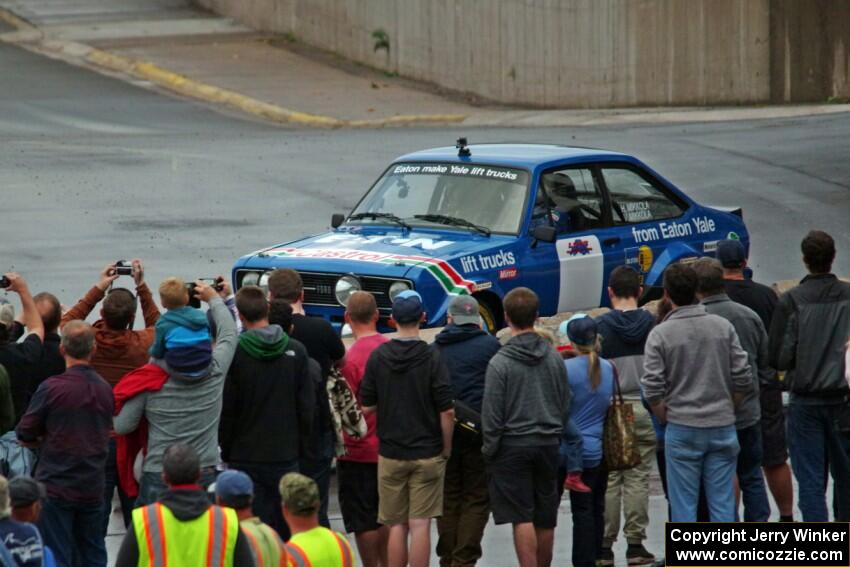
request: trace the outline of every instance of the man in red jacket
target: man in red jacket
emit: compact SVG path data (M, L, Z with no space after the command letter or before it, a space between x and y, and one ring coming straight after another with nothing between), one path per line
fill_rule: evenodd
M118 276L114 265L108 265L101 271L99 281L62 317L62 328L69 321L77 319L84 320L103 299L99 320L92 325L95 331L96 350L90 362L96 372L108 382L113 388L125 374L146 364L149 359L148 351L153 341L155 330L154 326L160 314L150 290L144 280L144 268L141 260L135 259L132 263L132 275L136 288L136 294L125 288L111 288ZM112 496L117 487L125 526L130 526L134 498L124 492L119 485L116 461L116 442L111 438L110 453L107 459L104 504L103 533L106 533L112 509ZM132 329L137 310L137 303L141 304L146 328L139 330Z

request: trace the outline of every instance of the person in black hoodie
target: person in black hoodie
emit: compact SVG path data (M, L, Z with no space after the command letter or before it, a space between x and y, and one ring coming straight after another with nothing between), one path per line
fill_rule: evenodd
M569 418L571 393L563 360L549 341L534 331L539 309L539 298L531 289L520 287L508 292L503 303L512 337L491 360L486 373L482 415L483 441L482 451L487 461L489 477L488 488L495 524L513 523L514 542L519 566L546 567L551 564L559 503L558 487L559 447L564 428Z
M452 454L446 468L444 495L444 513L437 523L439 538L436 550L442 567L462 567L474 565L482 555L481 541L489 516L489 501L484 461L481 451L482 442L480 434L456 426L452 446ZM448 325L436 336L433 348L440 353L441 358L448 367L457 411L463 406L479 426L487 366L500 347L499 340L481 329L478 302L472 296L460 295L451 300L448 310Z
M339 364L345 356L345 347L339 334L325 318L307 315L304 308L304 289L303 282L297 271L288 268L275 270L270 273L268 281L269 299L273 301L283 300L289 303L293 310L291 337L297 340L305 347L310 358L318 363L321 371L318 382L315 383L316 406L311 437L307 441L299 465L301 473L313 479L319 487L322 503L319 515L321 526L331 528L328 515L329 493L332 464L335 453L335 436L326 387L332 367Z
M313 382L308 372L308 357L305 348L285 332L279 325L269 324L269 303L262 288L247 285L237 292L236 304L244 329L225 382L219 433L222 460L249 475L255 485L254 514L273 528L286 540L290 534L282 515L278 487L279 479L288 472L297 472L302 440L310 435L315 405Z
M397 337L374 350L367 362L360 391L364 412L377 412L377 431L379 442L378 482L379 490L379 523L390 526L388 553L390 565L408 564L412 567L427 567L430 557L430 526L432 518L441 516L443 512L443 486L446 463L451 454L454 423L454 402L448 371L439 354L419 338L419 326L425 319L421 296L412 290L400 293L393 302L392 315L398 330ZM410 549L406 546L410 535Z
M155 504L133 510L133 529L128 530L122 542L115 565L119 567L135 567L146 564L155 565L174 563L182 565L203 563L221 565L229 567L255 567L253 553L246 535L239 529L238 519L234 510L212 505L208 494L198 483L200 478L200 460L196 451L186 444L174 444L167 448L163 456L163 477L168 487ZM149 556L149 563L140 562L140 550L143 546L154 554L161 553L166 556L159 561ZM200 549L214 557L200 558L193 554ZM224 546L215 548L212 544L214 539L221 539ZM223 554L220 560L214 561L216 552ZM203 515L212 516L209 521L200 519ZM201 529L209 525L206 533ZM229 556L233 561L226 561ZM201 541L194 540L203 537Z
M598 332L602 339L601 357L610 360L617 368L623 398L632 405L635 416L635 428L641 464L631 469L609 472L605 506L605 528L601 561L602 567L614 565L612 548L620 530L621 508L625 523L623 529L628 545L626 556L629 565L641 565L653 563L656 557L643 546L649 521L649 483L656 452L656 436L650 415L641 402L640 378L643 372L643 359L645 342L656 321L648 311L638 308L638 298L642 293L639 274L631 267L621 266L613 270L609 278L608 294L613 310L597 318Z

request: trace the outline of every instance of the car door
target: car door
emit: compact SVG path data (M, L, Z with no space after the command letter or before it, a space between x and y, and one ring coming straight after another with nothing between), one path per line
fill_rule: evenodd
M592 165L582 165L556 168L542 172L538 190L543 193L550 217L549 222L556 228L557 238L555 245L557 260L557 312L571 311L597 307L602 303L606 269L606 258L616 243L612 243L610 212L596 166Z
M598 173L611 208L612 231L620 238L621 255L611 255L608 273L617 265L628 265L634 267L644 276L649 272L654 263L671 242L683 242L696 246L696 250L702 250L701 238L694 230L688 214L688 204L667 189L647 171L633 164L612 162L599 164Z

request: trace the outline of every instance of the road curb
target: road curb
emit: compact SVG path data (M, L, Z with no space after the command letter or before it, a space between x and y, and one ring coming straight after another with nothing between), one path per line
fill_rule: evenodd
M114 71L119 71L150 82L164 88L205 102L227 106L278 123L293 123L322 128L338 128L344 126L346 122L332 117L296 111L254 99L240 93L221 88L194 80L150 62L136 60L93 47L84 58L91 64Z
M40 47L48 52L60 52L80 58L92 66L142 79L170 91L208 103L225 106L273 122L283 124L296 124L316 128L379 128L420 124L442 124L463 122L467 116L460 114L432 114L392 116L384 119L362 120L349 120L291 109L259 100L241 93L198 81L148 61L138 60L80 43L62 40L47 40L42 32L35 26L6 9L0 7L0 19L8 23L21 32L39 31L37 38L30 36L23 40L13 42Z
M4 8L0 7L0 20L4 21L18 30L27 31L36 29L36 27L26 20L20 17L16 14Z

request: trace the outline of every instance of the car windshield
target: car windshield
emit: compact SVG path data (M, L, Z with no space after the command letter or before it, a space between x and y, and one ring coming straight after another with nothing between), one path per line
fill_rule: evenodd
M528 185L528 172L519 169L469 164L405 163L393 165L372 188L353 212L348 222L368 224L377 223L416 226L450 226L455 229L514 234L518 233L522 220Z

